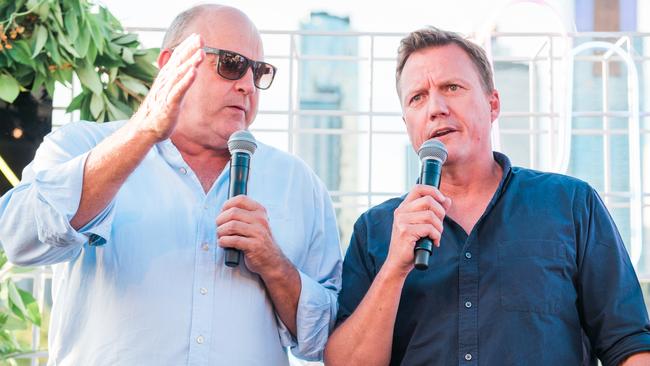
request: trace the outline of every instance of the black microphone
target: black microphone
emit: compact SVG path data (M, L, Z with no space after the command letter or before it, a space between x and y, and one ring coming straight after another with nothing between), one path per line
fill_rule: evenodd
M445 145L437 139L429 139L423 143L418 152L422 165L420 179L421 184L433 186L439 189L442 167L447 158L447 151ZM432 252L433 246L432 240L428 237L423 237L417 241L414 249L415 253L414 265L417 270L424 270L428 269L429 258Z
M256 141L253 135L248 130L241 130L232 134L228 141L228 148L231 155L230 168L229 191L228 199L238 195L246 195L247 191L247 187L251 158L257 147ZM235 267L239 265L240 259L240 251L232 248L225 248L225 264L230 267Z

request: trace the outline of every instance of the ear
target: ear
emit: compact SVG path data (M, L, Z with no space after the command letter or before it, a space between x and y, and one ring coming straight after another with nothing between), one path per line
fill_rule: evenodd
M500 113L500 100L498 91L495 89L488 95L488 99L490 107L491 117L491 122L494 122L498 117Z
M167 48L163 48L165 49L161 49L160 53L157 59L157 64L159 69L161 69L169 60L172 54L172 50L171 50Z

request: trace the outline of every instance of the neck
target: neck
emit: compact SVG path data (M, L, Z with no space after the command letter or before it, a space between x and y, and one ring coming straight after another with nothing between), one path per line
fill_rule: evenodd
M230 154L227 147L216 149L200 145L188 139L181 135L173 135L171 139L179 151L184 160L190 167L197 176L205 192L207 193L230 160Z
M473 160L471 163L453 164L445 164L443 168L440 189L444 194L453 200L486 191L495 191L502 177L502 170L500 166L496 161L491 152L489 155L485 154L481 158Z
M464 229L468 235L485 211L500 182L503 172L499 164L494 160L493 155L489 154L468 164L457 165L451 164L443 168L440 191L453 201L447 215Z

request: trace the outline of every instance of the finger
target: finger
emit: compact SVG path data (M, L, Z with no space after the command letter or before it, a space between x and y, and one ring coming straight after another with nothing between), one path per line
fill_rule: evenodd
M218 239L218 245L222 248L228 248L237 249L246 252L253 246L255 241L253 239L235 235L230 236L224 236Z
M415 242L421 238L429 237L435 243L439 242L441 236L441 232L436 229L433 225L429 224L410 224L404 226L404 233L408 234L408 236L412 238L417 238L410 242L410 245L415 245Z
M160 73L157 79L157 85L159 89L164 89L171 90L175 86L183 79L185 78L188 73L196 72L197 65L204 59L204 53L202 49L198 49L189 59L173 68Z
M186 72L177 82L173 84L165 99L165 104L170 105L179 105L184 97L187 91L194 81L196 77L197 70L193 67Z
M187 60L192 57L195 52L203 47L203 41L201 36L195 33L192 33L176 47L175 47L173 52L168 63L162 68L164 69L175 68Z
M439 247L440 239L442 234L442 230L437 230L433 225L427 224L416 224L414 225L410 225L409 232L416 234L418 238L429 237L433 242L436 247Z
M229 221L224 224L217 227L217 238L221 238L223 236L228 236L235 235L244 237L249 238L257 238L262 236L263 228L258 225L252 224L247 223L239 221Z
M411 190L407 196L405 197L404 202L409 202L414 200L420 197L427 196L431 196L437 199L442 200L444 199L444 195L435 187L427 185L416 184Z
M441 219L443 219L446 214L446 211L440 202L436 201L433 197L429 196L424 196L410 202L403 207L401 211L406 212L432 211L435 215Z
M442 220L431 211L420 211L416 212L411 212L402 214L399 218L398 225L404 226L416 224L426 224L433 225L437 231L442 232L443 226Z
M250 224L259 224L267 226L267 222L266 217L263 212L259 211L251 211L242 209L238 207L232 207L224 211L223 211L217 216L216 221L217 226L222 225L230 221L238 221Z
M266 209L260 204L249 197L245 195L238 195L227 200L224 204L222 208L222 212L232 207L236 207L242 209L250 211L259 211L263 212L266 217Z

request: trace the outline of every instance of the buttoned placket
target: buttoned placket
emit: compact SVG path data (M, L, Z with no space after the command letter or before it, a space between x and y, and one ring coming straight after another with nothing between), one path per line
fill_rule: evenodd
M478 296L479 271L477 258L478 244L476 239L476 235L473 231L467 239L459 255L459 294L458 292L459 316L458 330L459 338L459 365L478 365L478 306L475 306Z

